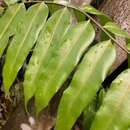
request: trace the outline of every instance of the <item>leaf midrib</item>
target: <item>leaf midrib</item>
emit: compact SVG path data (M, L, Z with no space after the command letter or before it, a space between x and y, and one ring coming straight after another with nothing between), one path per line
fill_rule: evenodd
M13 67L14 66L20 51L19 52L20 48L22 48L24 44L24 43L30 32L32 26L35 20L34 20L37 16L37 15L42 7L43 6L39 6L39 7L31 22L28 29L26 34L21 43L18 49L17 50L16 56L14 60L13 59L12 69ZM9 75L13 72L13 68L9 73Z
M43 52L41 56L41 61L40 59L41 63L40 61L39 64L37 68L39 68L35 70L37 70L34 75L32 79L31 78L32 82L30 84L31 87L33 83L35 83L36 78L39 71L42 65L43 61L46 56L49 49L52 41L56 32L56 30L61 20L63 15L65 14L63 13L67 10L65 8L64 10L61 14L59 18L57 23L56 24L53 32L48 44L48 46L44 54Z
M87 27L89 23L87 24L86 25L83 30L80 30L82 31L78 33L81 34L74 40L72 45L71 48L64 57L63 59L62 57L62 59L56 70L56 71L53 76L53 77L50 78L53 79L54 79L57 74L62 67L62 66L65 62L68 57L68 56L72 50L73 48L79 40L82 35L84 32L85 30L86 32L86 27ZM47 89L44 89L44 93L45 91L45 94L48 89L48 88L52 87L47 85L51 82L47 82L49 83L45 86L49 86L47 87L43 87Z
M0 39L1 39L11 24L14 18L17 14L21 7L21 5L19 6L18 7L15 13L14 14L10 19L8 23L0 35Z
M87 84L87 81L91 81L90 78L91 80L91 76L92 76L97 65L101 60L104 56L105 53L108 48L108 46L111 44L108 44L104 49L104 51L102 51L102 55L101 56L101 52L99 58L95 58L97 59L93 62L95 62L93 69L89 72L91 73L87 74L87 78L85 79L88 79L83 82ZM79 88L79 91L78 89L76 96L75 94L74 101L75 101L76 98L80 95L82 91L85 87L87 85L84 86ZM73 101L71 105L70 104L70 109L67 110L71 110L72 107L74 102ZM73 81L72 80L72 82L73 82Z

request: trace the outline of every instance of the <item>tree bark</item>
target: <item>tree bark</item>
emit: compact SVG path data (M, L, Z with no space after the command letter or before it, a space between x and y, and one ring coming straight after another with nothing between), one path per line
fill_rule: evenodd
M121 28L129 33L130 33L130 0L104 0L100 7L100 10L111 17L118 25L120 25ZM117 50L117 59L113 68L114 71L118 66L119 66L126 60L127 56L127 55L123 50L116 46ZM123 39L119 38L117 38L118 42L122 45L125 45L125 41Z

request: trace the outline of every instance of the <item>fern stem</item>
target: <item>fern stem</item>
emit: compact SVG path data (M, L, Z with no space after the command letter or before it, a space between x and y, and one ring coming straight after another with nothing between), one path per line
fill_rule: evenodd
M72 5L68 4L70 3L66 4L60 3L53 1L44 1L46 4L53 4L62 6L67 7L71 9L76 10L80 12L88 18L96 25L98 26L96 27L99 27L111 40L120 48L128 54L130 54L130 51L123 46L121 45L120 44L107 30L103 28L101 24L97 22L94 18L84 11L78 7L76 7ZM43 1L28 1L29 2L24 2L25 4L28 3L38 3Z

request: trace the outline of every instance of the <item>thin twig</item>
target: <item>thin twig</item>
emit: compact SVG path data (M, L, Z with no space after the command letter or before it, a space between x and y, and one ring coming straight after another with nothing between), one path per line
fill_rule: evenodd
M87 17L96 25L98 26L96 27L99 27L112 41L119 47L124 51L129 54L130 54L130 51L123 46L121 45L120 44L107 30L103 28L103 26L99 23L92 17L87 13L81 9L72 5L68 4L70 3L66 4L60 3L53 1L44 1L46 4L53 4L66 7L70 8L74 10L76 10L80 12ZM27 3L39 3L43 1L29 1L31 2L24 2Z

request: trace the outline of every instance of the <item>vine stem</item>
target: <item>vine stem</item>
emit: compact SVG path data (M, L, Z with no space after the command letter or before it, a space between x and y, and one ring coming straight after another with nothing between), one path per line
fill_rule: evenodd
M99 23L91 16L87 13L78 7L76 7L72 5L69 4L69 2L67 3L68 2L64 3L53 1L44 1L46 4L53 4L61 6L67 7L71 9L79 11L81 13L91 20L96 26L97 24L97 27L99 27L112 41L120 48L128 54L130 54L130 51L123 46L121 45L120 44L107 30L103 28L103 26ZM26 2L23 3L37 3L44 2L42 1L30 1Z

